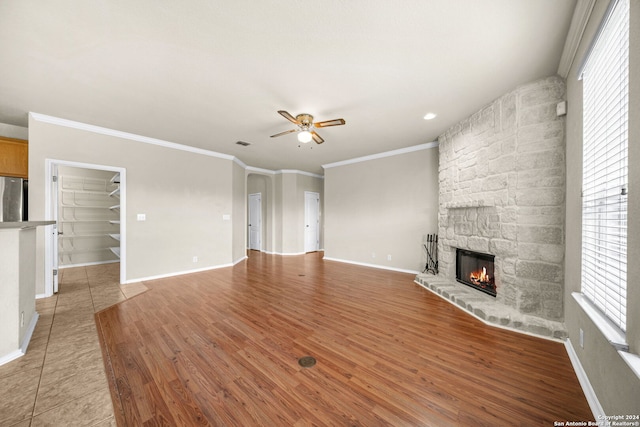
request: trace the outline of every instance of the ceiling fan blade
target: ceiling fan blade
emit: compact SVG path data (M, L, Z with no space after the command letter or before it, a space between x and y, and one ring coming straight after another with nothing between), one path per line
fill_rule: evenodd
M270 136L273 137L271 138L276 137L283 136L284 135L298 131L300 129L292 129L287 131L281 132Z
M340 119L336 119L325 121L314 123L314 126L318 128L333 126L343 125L346 124L345 120L341 118Z
M324 141L324 139L318 134L314 131L311 131L312 136L314 141L318 144L322 144Z
M289 113L288 112L283 110L279 110L278 113L280 114L288 120L295 124L300 125L301 123L294 117Z

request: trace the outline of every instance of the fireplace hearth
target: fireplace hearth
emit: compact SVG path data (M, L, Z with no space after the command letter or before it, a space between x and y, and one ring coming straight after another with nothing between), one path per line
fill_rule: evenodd
M495 297L497 295L494 272L494 255L487 254L456 248L456 280L459 282Z

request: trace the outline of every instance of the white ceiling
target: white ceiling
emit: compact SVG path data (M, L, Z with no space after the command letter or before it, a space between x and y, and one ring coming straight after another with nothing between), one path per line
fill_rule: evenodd
M267 0L124 0L42 1L2 0L0 8L0 122L27 127L27 115L30 111L238 156L247 165L274 170L293 169L322 174L321 165L434 141L446 129L520 84L556 74L576 0ZM310 143L300 148L294 133L274 139L268 136L295 127L276 112L281 109L314 115L317 121L344 117L346 125L318 130L326 142L320 146ZM421 118L429 111L439 115L429 122ZM239 140L251 143L248 148L234 144Z

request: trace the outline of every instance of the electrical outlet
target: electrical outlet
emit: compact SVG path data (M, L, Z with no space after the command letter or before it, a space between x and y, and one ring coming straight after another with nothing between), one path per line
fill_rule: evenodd
M581 348L584 348L584 332L582 328L580 328L579 333L579 344Z
M372 258L376 258L376 255L374 251L372 254Z
M198 256L193 256L193 263L197 263L198 261Z
M390 261L392 260L392 255L390 254L387 255L387 260Z

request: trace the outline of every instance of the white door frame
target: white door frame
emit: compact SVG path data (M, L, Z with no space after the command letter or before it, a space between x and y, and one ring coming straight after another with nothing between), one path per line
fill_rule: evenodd
M248 246L250 250L254 249L262 252L262 205L261 201L262 197L261 193L253 193L248 195L249 212L248 219ZM253 224L251 217L252 205L252 199L256 199L259 201L258 208L256 213L258 218L258 222L257 226ZM258 241L257 248L252 247L252 242L251 235L253 227L257 227L258 231Z
M320 238L320 196L318 192L304 191L304 204L305 208L304 217L305 224L304 233L304 252L312 252L320 250L319 244ZM307 199L311 197L317 201L314 213L314 217L316 222L315 227L316 232L314 238L316 243L312 246L307 244L308 243L307 238L308 231L306 230L310 227L309 220L309 216Z
M120 284L126 283L126 172L126 168L53 159L45 159L45 211L44 209L45 220L56 220L58 207L52 191L53 185L53 173L56 166L67 166L79 168L92 169L111 171L115 173L120 173L120 232L121 236L120 245ZM45 297L53 296L53 236L52 236L54 225L45 226L44 243L45 259L44 257L45 269L44 277L45 283Z

